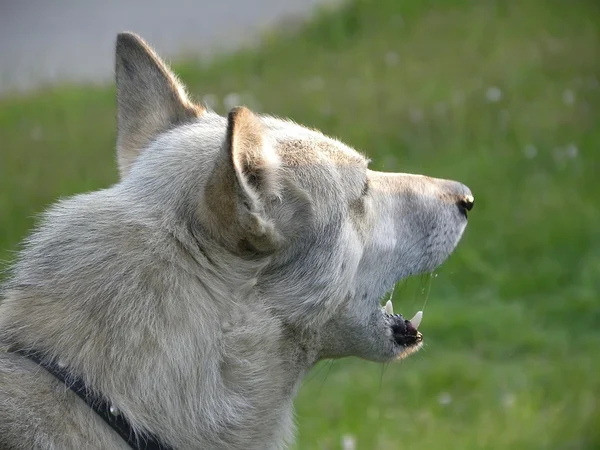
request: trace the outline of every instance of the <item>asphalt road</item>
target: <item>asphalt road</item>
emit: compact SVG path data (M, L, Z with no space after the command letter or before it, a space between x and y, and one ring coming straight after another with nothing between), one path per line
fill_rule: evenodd
M216 51L224 51L255 42L261 31L290 18L299 19L306 17L318 3L332 3L327 0L97 0L0 0L0 93L27 89L59 80L94 82L105 82L113 77L113 47L116 34L125 30L134 31L142 36L163 55L171 59L183 55L204 57Z

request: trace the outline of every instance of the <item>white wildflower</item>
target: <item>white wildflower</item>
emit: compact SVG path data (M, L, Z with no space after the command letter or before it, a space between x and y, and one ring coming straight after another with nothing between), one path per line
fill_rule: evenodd
M495 103L501 100L502 98L502 93L501 89L495 86L490 86L486 91L485 96L487 100L491 103Z
M562 99L565 104L569 106L573 105L575 102L575 96L574 92L570 89L566 89L563 93L562 95Z
M385 62L387 66L395 66L398 64L399 60L399 55L394 51L390 51L386 53L385 58Z
M230 110L233 108L242 104L242 100L240 95L238 93L232 92L225 96L223 100L223 104L226 110Z
M438 402L442 405L446 406L452 403L452 397L449 392L444 392L440 394L438 398Z
M531 144L529 144L525 146L524 151L525 157L528 159L533 159L537 156L538 152L537 147Z
M345 435L343 436L342 437L342 442L341 442L343 450L355 450L356 448L356 438L352 435Z

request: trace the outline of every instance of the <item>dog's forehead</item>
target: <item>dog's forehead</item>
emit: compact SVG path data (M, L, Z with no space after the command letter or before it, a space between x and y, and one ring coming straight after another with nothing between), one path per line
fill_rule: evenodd
M328 162L337 166L352 166L363 169L367 167L369 161L363 155L347 145L316 130L305 127L290 121L266 116L262 118L270 140L274 145L279 155L287 166L297 166Z

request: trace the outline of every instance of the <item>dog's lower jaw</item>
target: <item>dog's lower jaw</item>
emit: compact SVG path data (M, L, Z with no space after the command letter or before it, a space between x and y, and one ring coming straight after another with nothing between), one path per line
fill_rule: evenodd
M422 336L399 315L389 315L377 308L368 315L359 316L343 311L331 318L327 324L323 326L318 336L319 359L335 359L352 356L375 362L386 363L405 358L422 348Z

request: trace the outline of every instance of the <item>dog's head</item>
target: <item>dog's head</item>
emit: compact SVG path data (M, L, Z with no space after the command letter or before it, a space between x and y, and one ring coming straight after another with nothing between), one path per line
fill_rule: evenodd
M177 79L140 38L131 34L120 34L117 41L118 159L122 183L143 188L149 202L159 194L170 206L166 214L172 214L203 239L207 239L236 262L260 261L261 269L251 283L255 294L249 298L266 304L266 310L296 331L298 340L309 339L318 358L356 356L377 361L389 361L409 354L420 348L422 338L415 328L419 325L387 311L379 305L381 297L401 279L414 274L432 271L448 257L459 241L467 223L467 212L474 205L470 190L458 182L400 173L383 173L368 169L368 159L343 143L289 121L256 114L244 107L234 108L225 118L191 103Z

